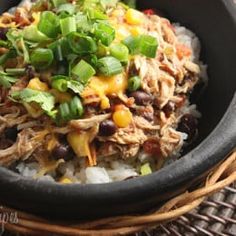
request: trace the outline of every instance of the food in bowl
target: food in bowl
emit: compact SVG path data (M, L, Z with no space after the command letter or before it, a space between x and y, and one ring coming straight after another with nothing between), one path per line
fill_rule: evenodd
M28 3L23 7L18 7L13 14L5 13L0 17L1 36L0 79L1 90L0 103L0 165L14 170L25 176L43 180L56 181L63 184L78 183L107 183L149 174L161 168L166 161L178 158L184 145L192 142L197 135L197 125L200 115L195 105L190 103L189 97L196 84L207 81L206 68L199 60L200 42L194 33L177 24L172 24L166 19L155 14L153 10L141 12L118 1L87 0L83 1L47 1L41 0L33 4Z

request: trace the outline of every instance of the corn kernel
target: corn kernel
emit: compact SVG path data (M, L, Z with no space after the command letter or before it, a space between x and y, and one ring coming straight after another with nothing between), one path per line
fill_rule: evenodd
M140 25L142 23L143 19L144 18L142 13L138 11L133 9L128 9L130 10L127 10L125 17L126 20L128 24L135 25Z
M64 93L57 91L59 90L51 89L50 92L53 96L54 94L54 96L56 100L56 102L61 103L70 102L72 98L72 95L68 93L64 92Z
M131 27L130 31L133 36L137 36L143 33L142 29L140 27L134 26L136 27Z
M62 177L59 182L63 184L71 184L72 183L71 179L70 179L66 177Z
M31 79L27 87L28 88L35 90L42 91L46 92L47 91L49 90L48 85L45 83L40 81L39 78L34 78L32 79Z
M120 111L120 109L116 111L113 114L113 119L116 125L121 128L125 128L125 127L129 126L132 121L132 113L128 110L130 109L121 109Z
M120 27L117 27L116 35L116 39L119 41L121 41L129 36L130 36L130 32L127 27L122 26L118 26Z

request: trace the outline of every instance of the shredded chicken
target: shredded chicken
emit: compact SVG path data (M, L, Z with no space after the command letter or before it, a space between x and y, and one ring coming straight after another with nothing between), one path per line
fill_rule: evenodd
M74 120L70 121L69 125L70 124L73 128L79 129L86 130L95 126L103 121L108 119L111 115L112 114L106 114L102 115L97 115L90 118L84 119Z
M138 128L134 125L132 125L126 128L121 128L112 136L105 139L119 144L142 144L147 140L147 136L145 135L143 130ZM104 138L100 137L99 140L104 141Z
M21 159L24 160L28 159L33 152L41 145L43 144L44 137L46 136L47 132L43 131L39 132L35 132L31 129L25 129L19 133L18 136L17 142L10 147L4 150L0 150L0 165L7 166L16 161Z

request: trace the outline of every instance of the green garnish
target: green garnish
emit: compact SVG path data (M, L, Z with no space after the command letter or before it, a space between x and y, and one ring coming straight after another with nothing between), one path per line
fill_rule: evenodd
M54 57L52 50L43 48L38 48L32 52L31 57L30 57L32 65L39 69L43 69L47 68L52 64Z
M29 26L24 28L23 33L22 31L23 37L24 39L34 42L40 42L38 43L48 41L49 39L46 35L39 31L36 25L31 25Z
M118 44L114 44L110 46L110 52L111 56L115 57L116 58L120 61L123 62L127 62L129 57L129 50L125 45L121 43L116 43Z
M20 75L24 75L26 70L24 69L26 68L6 68L5 70L8 75L15 76Z
M78 118L82 117L83 113L84 113L84 109L81 101L76 95L70 102L61 104L59 107L59 114L58 112L59 117L58 118L60 121L67 122L70 120L74 119L78 119Z
M66 13L70 15L73 15L75 13L76 7L76 6L72 4L66 3L67 4L62 4L58 7L57 12L60 13Z
M29 103L33 102L38 104L49 116L54 116L52 115L56 112L53 111L55 104L55 99L53 95L47 92L43 92L34 90L27 88L13 93L12 92L11 96L13 99L18 100L21 102L25 103Z
M137 54L141 54L147 57L154 58L155 58L158 46L158 43L156 38L152 36L148 35L142 35L138 36L130 36L123 40L123 44L124 44L128 47L131 54L133 55Z
M112 28L109 24L103 23L99 23L95 25L95 31L94 33L97 40L101 41L105 46L109 46L115 38L115 32L114 28Z
M69 44L70 47L73 52L77 54L86 54L95 53L97 50L97 46L96 42L92 39L92 37L81 34L76 32L72 32L67 36Z
M140 171L142 176L148 175L152 173L152 171L149 163L147 163L141 166L141 170Z
M130 78L129 77L128 84L128 90L131 92L137 91L141 86L141 78L138 76L134 76Z
M59 19L57 15L50 11L43 11L45 12L41 13L40 21L38 25L38 28L40 32L41 32L50 38L56 38L60 31L60 24Z
M72 32L76 32L77 29L76 24L76 20L75 16L71 16L60 20L60 24L62 35L65 36Z
M84 87L79 81L73 80L71 80L67 82L67 87L73 91L73 92L77 94L81 94L84 88Z
M158 43L156 38L152 36L147 35L143 35L141 36L140 37L140 53L145 56L147 57L154 58L156 57L157 47L158 49Z
M2 71L0 71L0 85L4 87L5 88L10 88L12 84L14 84L17 80L17 78L10 76L6 73Z
M123 68L121 63L120 62L120 61L113 57L109 56L108 57L104 57L98 60L97 66L100 73L105 76L110 76L122 73L123 72Z
M72 70L72 74L76 76L81 83L86 84L91 77L96 74L96 72L92 66L85 61L83 60L81 60Z

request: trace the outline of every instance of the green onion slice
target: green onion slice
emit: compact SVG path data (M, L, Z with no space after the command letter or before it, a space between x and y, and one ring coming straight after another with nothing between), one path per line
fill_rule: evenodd
M129 57L129 50L125 45L121 43L116 43L118 44L114 44L110 46L110 52L111 56L115 57L116 58L120 61L123 62L127 62Z
M38 28L40 32L41 32L50 38L56 38L60 31L60 24L59 19L57 15L50 11L44 11L41 15L39 25L38 23Z
M60 20L60 24L62 35L65 36L72 32L76 32L77 28L76 25L76 21L75 16L71 16Z
M152 36L148 35L143 35L141 36L140 37L140 52L141 54L150 58L155 58L156 56L157 49L158 47L158 43L156 38Z
M131 92L138 90L141 86L141 78L138 76L134 76L130 78L129 77L128 84L128 90Z
M139 171L141 171L141 175L144 176L152 173L152 171L149 163L147 163L141 166L141 170Z
M47 68L52 64L54 57L53 53L51 49L38 48L33 51L30 58L31 60L32 65L39 69L43 69Z
M91 77L96 74L96 72L92 66L85 61L83 60L81 60L72 70L72 74L73 74L78 77L79 81L83 83L84 84L86 84Z
M122 63L121 65L120 61L113 57L109 56L108 57L104 57L98 60L97 66L100 73L106 76L110 76L118 74L120 74L123 70Z
M73 32L67 36L70 47L73 52L77 54L86 54L95 53L97 50L97 46L95 41L89 36L84 35L79 33Z
M96 38L102 42L105 46L109 46L113 41L115 38L115 29L108 24L106 23L99 23L95 25L95 29L94 33Z
M131 36L127 37L126 39L124 39L122 43L127 46L129 50L132 55L139 54L140 50L140 37L138 36Z

